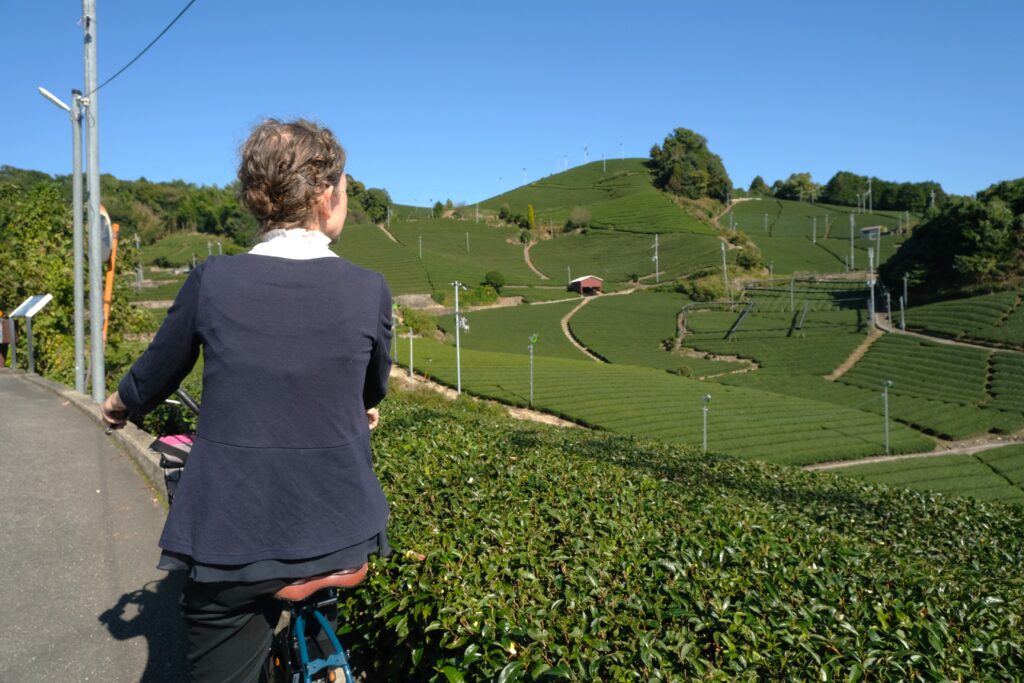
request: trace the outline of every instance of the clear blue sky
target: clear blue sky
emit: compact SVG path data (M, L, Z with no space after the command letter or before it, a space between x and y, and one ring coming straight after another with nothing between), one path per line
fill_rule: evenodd
M137 64L99 92L101 168L119 177L224 184L233 180L238 148L251 126L265 116L314 118L334 128L349 152L349 172L369 185L387 188L396 202L425 204L429 199L473 202L522 183L523 167L531 180L582 162L585 142L592 158L644 155L677 126L695 129L722 158L735 185L746 187L757 173L770 182L806 170L823 184L839 169L901 181L938 180L948 192L970 194L997 181L1024 176L1023 3L1018 0L845 2L647 1L388 2L200 0ZM0 163L62 175L70 172L70 128L65 115L35 92L40 84L67 100L71 89L84 85L80 1L0 3L0 131ZM100 81L125 64L179 12L187 0L97 0Z

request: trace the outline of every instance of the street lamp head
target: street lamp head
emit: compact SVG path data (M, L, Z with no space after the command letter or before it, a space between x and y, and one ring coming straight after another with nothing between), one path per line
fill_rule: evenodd
M708 403L711 399L713 397L709 394L707 394L702 397L702 399L704 403Z
M71 108L48 90L40 86L38 90L40 94L50 101L56 106L66 111L70 112Z

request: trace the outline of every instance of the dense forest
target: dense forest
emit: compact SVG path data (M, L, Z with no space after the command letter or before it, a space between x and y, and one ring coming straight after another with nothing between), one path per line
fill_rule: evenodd
M749 195L773 196L777 198L804 201L817 201L829 204L855 207L861 205L868 206L867 196L869 177L845 171L839 171L823 186L813 181L810 173L793 173L785 180L777 180L770 187L759 174L755 177L748 190ZM930 181L916 183L887 181L871 176L871 206L875 209L884 210L907 211L920 214L932 207L932 192L934 192L934 205L937 209L945 204L948 198L939 183Z
M995 184L971 198L951 197L941 208L926 212L926 221L915 229L912 235L879 271L883 279L894 284L906 275L911 282L934 291L977 286L1002 286L1020 281L1024 276L1024 178Z
M139 234L143 244L151 244L162 237L177 231L197 232L225 237L242 247L252 243L258 227L255 220L239 202L235 183L224 187L195 185L184 181L151 182L144 178L132 181L118 179L110 175L101 174L101 199L113 222L119 223L123 234ZM350 176L348 186L350 222L383 222L392 199L384 189L369 188ZM0 185L11 184L27 191L43 185L55 184L66 201L70 203L72 188L71 175L51 177L39 171L25 170L0 165Z
M729 200L732 184L720 157L708 150L706 138L686 128L677 128L665 138L661 146L656 144L651 148L649 164L653 173L655 186L670 193L694 200L708 197L724 202Z

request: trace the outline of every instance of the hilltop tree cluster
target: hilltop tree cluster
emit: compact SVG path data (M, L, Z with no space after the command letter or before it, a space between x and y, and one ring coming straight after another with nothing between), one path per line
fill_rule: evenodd
M1024 178L998 183L979 193L977 198L951 198L924 223L920 225L892 258L879 269L884 280L896 285L905 274L913 284L934 290L976 285L993 285L1009 279L1024 277Z
M871 181L872 205L875 209L909 211L922 214L930 205L931 192L934 191L936 208L946 203L947 196L939 183L930 181L917 183L887 181L872 177ZM848 206L857 206L858 194L862 194L868 190L868 177L841 171L835 174L822 189L818 200L827 203Z
M693 200L709 197L721 201L728 201L732 185L720 157L708 150L706 138L689 129L677 128L666 138L661 146L655 144L650 151L650 165L656 186L671 193Z

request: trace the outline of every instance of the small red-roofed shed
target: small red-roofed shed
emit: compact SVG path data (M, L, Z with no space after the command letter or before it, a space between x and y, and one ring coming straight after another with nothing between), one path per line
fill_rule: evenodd
M602 292L603 284L602 278L591 275L586 275L575 279L570 282L567 288L570 291L576 292L582 295L588 295L599 294Z

